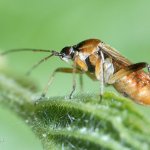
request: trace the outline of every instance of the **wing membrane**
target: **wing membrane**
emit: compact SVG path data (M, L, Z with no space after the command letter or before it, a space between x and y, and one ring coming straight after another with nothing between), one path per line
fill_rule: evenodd
M147 67L147 63L143 62L139 62L141 63L132 64L128 66L124 67L126 68L121 69L112 76L109 81L109 84L113 84L114 83L118 80L125 76L127 76L132 73L136 71L140 70L146 67Z
M100 43L99 46L100 50L104 51L102 52L109 56L113 58L112 59L125 66L131 65L132 64L129 60L124 57L115 49L106 44L102 43Z

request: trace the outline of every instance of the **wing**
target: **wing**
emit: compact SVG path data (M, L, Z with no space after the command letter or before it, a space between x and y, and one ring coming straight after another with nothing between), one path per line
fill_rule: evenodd
M125 76L127 76L132 73L140 70L146 67L147 67L148 64L144 62L139 62L141 63L132 64L128 66L124 67L126 68L121 69L117 72L110 78L108 82L109 84L113 84L120 79Z
M103 53L111 57L112 57L113 60L123 65L123 66L127 66L132 64L129 60L122 56L117 50L102 42L100 42L98 46L100 49L100 51L101 49Z

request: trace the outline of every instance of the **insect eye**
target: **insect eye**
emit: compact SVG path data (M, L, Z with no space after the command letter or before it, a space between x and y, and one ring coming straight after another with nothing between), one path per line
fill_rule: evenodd
M69 46L65 47L61 50L60 54L61 52L61 56L62 58L65 57L69 59L73 58L74 52L73 48Z
M65 52L64 54L63 52L61 55L62 58L66 56Z
M68 55L69 53L69 51L70 47L64 47L61 51L61 53L64 57L64 55Z

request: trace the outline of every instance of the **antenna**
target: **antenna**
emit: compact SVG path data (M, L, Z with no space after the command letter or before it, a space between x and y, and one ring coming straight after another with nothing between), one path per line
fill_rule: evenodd
M46 57L45 57L38 62L32 66L26 74L26 75L30 75L30 73L31 73L33 69L37 68L40 64L46 61L51 57L55 55L53 54L50 55Z
M4 52L0 53L0 55L4 55L15 52L29 51L36 52L47 52L52 53L50 55L41 59L41 60L31 67L31 69L29 69L29 71L25 74L30 75L31 72L33 72L31 71L40 65L42 63L46 61L53 56L62 56L62 54L56 51L52 50L38 49L24 48L20 48L22 49L15 49L7 50Z
M50 50L38 49L24 48L22 49L13 49L7 50L1 53L0 54L0 55L4 55L15 52L29 51L38 52L53 52Z

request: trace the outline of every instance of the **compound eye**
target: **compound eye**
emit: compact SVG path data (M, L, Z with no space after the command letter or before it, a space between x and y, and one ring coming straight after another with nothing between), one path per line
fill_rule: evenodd
M67 48L66 51L66 55L70 55L70 48Z
M70 56L71 52L71 47L67 46L69 47L64 47L61 51L62 57Z
M63 58L67 55L64 53L62 53L61 56Z
M71 52L70 47L66 47L65 50L65 52L64 52L66 56L69 56Z

